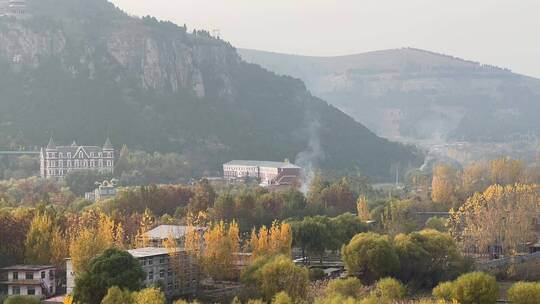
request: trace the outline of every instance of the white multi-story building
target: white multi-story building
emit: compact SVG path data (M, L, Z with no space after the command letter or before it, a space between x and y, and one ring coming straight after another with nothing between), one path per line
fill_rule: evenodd
M0 269L3 272L7 272L7 281L1 281L0 284L7 285L7 289L8 295L22 295L35 296L43 299L55 295L56 291L55 268L54 266L46 265L15 265L13 266L7 267Z
M242 160L233 160L223 165L224 177L226 179L232 179L255 178L260 180L261 184L266 185L292 185L299 180L301 172L301 168L293 164L286 162L258 161Z
M0 0L0 16L4 16L25 17L26 15L27 5L26 0Z
M79 146L74 142L69 146L55 146L52 136L46 148L42 148L40 152L40 169L41 177L46 178L50 177L57 178L62 178L72 171L83 170L95 170L104 173L113 173L114 167L114 149L109 139L107 139L103 147L93 146Z
M199 269L196 261L196 257L190 255L184 250L179 248L170 253L167 248L149 247L127 250L127 252L140 261L142 267L146 274L146 279L142 282L145 287L161 284L165 288L164 292L169 296L190 295L195 294L198 288L199 274ZM75 286L75 275L72 264L71 259L67 259L66 270L67 293L72 293Z

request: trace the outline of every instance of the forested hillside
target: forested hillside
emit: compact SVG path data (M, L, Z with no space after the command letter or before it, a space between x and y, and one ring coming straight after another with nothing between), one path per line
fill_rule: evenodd
M311 57L280 54L250 50L238 50L244 60L259 64L277 73L293 76L305 81L308 88L315 95L326 100L367 126L381 136L395 140L434 143L449 141L501 142L532 135L540 137L540 125L536 116L540 109L540 80L513 73L509 70L419 49L405 48L334 57Z
M414 149L379 138L362 125L327 103L310 95L301 81L272 73L256 65L242 61L233 46L202 31L188 31L186 27L159 21L151 17L139 18L130 17L104 0L29 0L30 19L22 20L4 17L0 21L0 147L44 145L52 132L57 143L69 143L74 139L83 144L101 144L108 133L117 148L126 143L131 149L180 153L192 164L196 164L199 173L217 174L221 163L231 159L297 160L303 165L312 161L330 169L357 169L380 180L390 175L390 166L399 163L405 167L421 162L421 157Z

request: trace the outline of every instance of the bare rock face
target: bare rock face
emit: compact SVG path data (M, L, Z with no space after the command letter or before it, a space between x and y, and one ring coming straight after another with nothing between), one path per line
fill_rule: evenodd
M24 64L36 67L40 64L40 57L47 56L56 56L62 53L66 45L66 39L61 31L46 31L41 33L31 30L24 26L16 22L7 22L4 27L0 28L0 56L9 60L14 64Z
M200 98L207 96L207 86L205 82L205 73L200 69L206 67L219 68L210 76L221 80L220 97L226 98L233 93L228 75L225 68L229 63L238 64L240 60L232 47L224 47L222 43L199 46L190 39L189 34L160 37L156 39L152 30L137 20L127 23L122 23L112 31L106 34L97 46L104 48L106 52L96 52L95 41L75 41L77 50L67 50L66 46L70 41L61 30L46 30L40 31L19 20L5 18L4 26L0 28L0 58L4 58L11 62L14 69L23 66L34 68L39 67L43 59L59 58L65 70L74 76L83 74L94 80L99 72L97 66L104 63L109 70L115 70L117 81L135 78L140 87L146 90L176 92L187 91Z

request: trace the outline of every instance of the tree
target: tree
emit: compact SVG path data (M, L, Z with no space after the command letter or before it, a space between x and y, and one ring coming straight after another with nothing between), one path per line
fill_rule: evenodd
M130 291L128 290L123 290L116 286L113 286L108 289L107 293L103 299L102 298L101 304L132 304L133 302Z
M112 178L111 174L107 174L101 173L96 170L81 170L77 171L74 171L70 173L65 177L65 181L71 192L78 196L84 196L85 193L94 190L96 187L96 182L101 182L105 180L109 180Z
M490 275L480 272L472 272L460 276L454 283L453 299L457 300L460 304L495 304L499 296L499 287L494 277Z
M34 218L29 229L25 243L25 262L31 264L52 264L58 267L62 267L65 263L64 259L67 257L67 253L68 245L59 228L51 217L45 214L37 214Z
M278 292L285 292L295 301L302 299L306 296L306 292L309 279L308 270L297 266L287 257L281 256L276 256L260 267L255 274L256 282L259 289L267 300L271 300Z
M350 297L355 298L359 298L363 290L363 286L359 279L352 277L345 279L336 279L329 281L325 291L329 295L334 294L338 294L346 298Z
M426 229L431 229L436 230L440 232L445 232L447 231L446 224L446 219L439 217L433 216L435 217L431 217L426 221L425 226Z
M69 248L74 271L78 274L86 270L88 264L91 259L104 252L108 248L113 247L115 242L114 221L109 217L102 213L95 214L99 218L96 225L83 225L73 232L73 237L70 241Z
M211 226L204 234L205 248L202 254L203 263L206 274L215 279L231 279L235 277L234 266L235 253L239 251L238 225L234 222L230 224L228 229L223 221L218 223Z
M454 290L454 286L453 282L443 282L439 284L432 290L432 295L436 298L447 301L451 301L453 297Z
M133 300L133 304L164 304L166 303L166 299L164 294L157 288L145 288L140 291L134 292L132 295Z
M235 205L234 200L234 196L227 192L219 195L216 200L214 204L214 210L216 218L220 220L229 221L233 219L235 210L234 205Z
M540 213L540 186L516 184L506 186L494 185L489 187L482 193L476 193L471 197L456 211L452 210L449 221L449 231L464 251L471 250L487 253L488 248L497 246L501 249L503 254L518 254L520 245L536 241L535 228L534 224L536 216Z
M188 207L191 213L197 213L201 211L206 211L210 207L214 205L215 197L216 199L216 194L214 190L207 179L203 179L199 181L195 187L193 197L190 199Z
M514 304L533 304L540 303L540 283L536 282L537 283L529 282L519 282L512 285L512 286L508 291L508 299Z
M141 286L141 281L145 278L145 274L139 261L127 252L116 249L107 249L104 253L99 256L92 259L89 264L87 270L80 274L75 280L74 301L91 304L99 304L104 297L108 289L113 286L131 291L138 290Z
M342 248L342 258L348 273L357 276L365 283L370 283L378 279L395 273L399 268L399 259L394 249L386 236L382 236L374 233L360 233L353 238L348 244Z
M360 196L357 201L357 213L359 218L363 221L367 221L371 219L370 212L369 214L368 204L367 200L365 196Z
M293 237L294 246L301 248L303 258L307 257L311 254L318 254L322 256L329 245L331 245L332 239L330 234L329 219L325 217L306 217L301 221L292 223Z
M401 268L397 276L404 282L408 282L411 287L418 288L431 288L441 281L453 279L459 275L464 270L465 266L464 260L452 238L449 234L443 233L433 230L424 230L419 232L414 232L408 235L399 235L395 237L394 242L395 249L400 261Z
M434 168L432 183L432 198L433 202L439 203L446 207L450 207L455 200L456 178L456 174L454 169L448 165L439 165Z

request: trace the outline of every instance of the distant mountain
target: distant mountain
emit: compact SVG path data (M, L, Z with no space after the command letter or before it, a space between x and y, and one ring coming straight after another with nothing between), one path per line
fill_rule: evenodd
M155 151L181 153L203 173L218 174L221 163L231 159L292 160L304 165L314 163L326 168L340 170L359 170L378 179L390 177L391 167L399 162L403 167L421 164L422 157L416 149L380 138L339 110L310 94L302 82L287 76L279 76L256 65L243 62L231 45L202 31L188 32L185 27L147 17L132 18L104 0L28 0L30 18L23 19L0 17L0 142L0 146L45 144L52 132L56 141L68 143L75 139L82 144L101 144L108 133L116 147L126 144L131 148Z
M303 80L312 93L342 110L373 130L379 135L393 140L438 142L451 141L506 141L513 138L532 135L536 137L540 136L540 80L512 73L508 70L418 49L404 48L337 57L312 57L281 54L242 49L238 52L244 60L261 65L279 74L289 75Z

